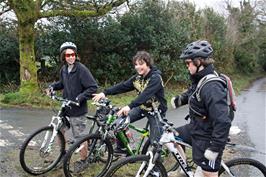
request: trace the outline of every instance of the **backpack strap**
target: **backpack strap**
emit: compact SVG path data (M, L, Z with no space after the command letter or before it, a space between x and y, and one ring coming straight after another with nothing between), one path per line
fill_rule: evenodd
M226 84L226 82L222 79L220 78L218 73L216 72L213 73L215 74L209 74L205 76L198 82L195 93L196 94L196 98L198 101L202 101L201 100L200 94L201 90L205 84L211 81L219 81L223 83L225 86Z

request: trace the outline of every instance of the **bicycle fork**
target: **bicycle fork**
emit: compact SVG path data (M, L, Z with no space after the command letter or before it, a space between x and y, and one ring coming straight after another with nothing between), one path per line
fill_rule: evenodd
M51 120L50 127L51 125L53 127L53 131L48 145L46 149L45 147L46 145L50 134L49 130L48 132L46 132L44 139L40 148L40 149L44 154L48 153L52 150L52 146L54 142L55 138L58 133L57 126L54 122L53 124L53 120L57 118L58 119L58 118L57 117L53 117L52 122ZM59 121L58 125L59 123L60 125L60 120L58 120ZM44 150L44 151L41 150L45 149Z
M147 155L151 156L150 157L148 166L143 177L147 177L148 176L155 165L155 162L153 162L153 157L154 157L152 152L150 151L146 153L148 154ZM139 170L138 171L136 175L136 177L140 177L141 172L143 171L147 164L147 162L145 161L143 162L142 163Z
M169 151L173 153L175 158L184 172L185 172L186 176L191 177L193 177L193 174L188 174L188 164L187 164L185 159L185 155L181 147L175 147L174 142L176 141L173 133L171 132L164 132L160 140L160 143L165 145ZM183 153L183 157L182 155Z
M185 159L180 155L181 153L176 147L175 148L173 143L168 143L164 145L166 145L166 146L169 150L169 151L174 153L174 156L177 161L182 169L186 175L186 176L191 177L193 177L193 173L192 175L190 174L188 174L188 166Z
M226 165L222 159L221 164L222 168L223 167L230 177L235 177L234 173L233 175L232 173L228 167Z

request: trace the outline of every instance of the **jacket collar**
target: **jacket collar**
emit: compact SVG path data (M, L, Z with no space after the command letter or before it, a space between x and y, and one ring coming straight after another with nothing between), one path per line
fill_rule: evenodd
M79 62L75 61L74 65L70 73L72 73L76 72L78 63ZM68 73L68 64L65 64L64 67L64 72Z
M144 79L147 79L151 77L152 74L155 73L161 74L161 73L157 68L156 66L152 65L150 68L150 70L146 76L142 76L140 75L138 76Z
M209 74L213 74L214 72L214 66L211 64L209 65L202 70L198 72L193 75L190 75L192 82L193 83L197 84L198 83L200 79Z

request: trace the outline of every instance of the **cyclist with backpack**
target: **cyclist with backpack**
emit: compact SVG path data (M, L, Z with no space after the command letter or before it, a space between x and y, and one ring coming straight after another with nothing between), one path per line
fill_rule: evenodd
M153 64L152 58L148 52L144 51L138 51L136 55L133 57L132 62L134 66L137 73L131 77L127 80L120 83L104 90L103 92L98 94L94 94L93 100L98 102L101 98L105 98L106 95L114 95L131 91L136 90L138 95L131 103L126 106L122 107L117 114L120 115L129 115L131 123L141 119L146 116L148 118L150 126L150 139L151 143L158 141L161 135L162 131L161 126L156 118L152 115L148 114L148 112L153 110L153 105L157 105L156 106L164 118L167 108L167 102L164 95L164 88L161 73ZM115 150L115 153L123 153L122 146L120 143Z
M171 104L173 108L177 108L188 103L189 107L189 113L190 123L181 127L176 128L180 137L186 142L192 145L192 154L193 160L198 166L202 168L202 174L206 177L218 177L218 171L220 167L223 150L228 139L229 131L231 125L232 117L230 108L227 102L227 85L217 74L214 69L213 63L214 61L211 57L213 50L209 42L202 40L198 40L187 45L181 54L180 58L184 60L189 71L192 83L186 92L171 99ZM216 78L214 79L207 80L210 78Z

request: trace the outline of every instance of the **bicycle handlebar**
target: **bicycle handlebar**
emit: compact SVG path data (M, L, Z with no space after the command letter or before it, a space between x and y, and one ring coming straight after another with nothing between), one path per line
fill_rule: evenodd
M96 102L93 102L90 104L95 105L99 107L100 106L104 106L104 107L108 106L112 106L110 105L111 101L106 98L102 98L104 99L100 99L100 100Z
M74 105L79 106L81 105L77 102L66 99L65 99L62 97L57 96L55 93L55 91L52 91L51 94L51 99L56 100L62 102L64 102L66 106L70 106L71 104Z
M110 100L106 98L104 98L102 99L97 102L93 102L90 104L95 105L98 107L104 107L109 109L109 111L113 111L110 113L113 114L117 112L120 108L117 107L112 105Z

